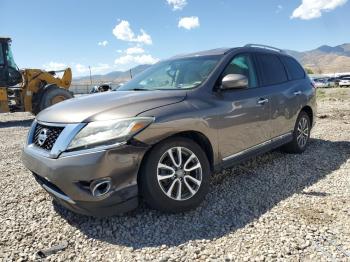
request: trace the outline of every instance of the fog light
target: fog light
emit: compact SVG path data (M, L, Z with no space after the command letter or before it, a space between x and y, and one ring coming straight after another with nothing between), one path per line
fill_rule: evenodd
M98 197L105 195L110 192L111 187L111 183L110 179L100 179L102 180L97 180L92 182L90 185L90 189L93 196Z

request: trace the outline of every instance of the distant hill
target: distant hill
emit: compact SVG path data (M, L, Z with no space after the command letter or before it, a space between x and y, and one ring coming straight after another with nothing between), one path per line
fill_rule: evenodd
M321 46L316 49L308 51L302 52L295 51L291 50L286 50L286 52L298 59L304 67L309 68L316 74L327 73L335 73L350 72L350 43L345 43L334 47L326 45ZM111 82L124 82L130 79L130 70L125 71L116 71L103 75L93 75L92 79L94 83ZM90 76L83 76L85 77L73 78L73 84L90 84ZM150 67L150 65L140 65L130 69L133 76L141 72Z
M290 50L286 50L289 54L293 56L301 62L303 66L309 68L313 71L318 74L325 73L335 73L350 72L350 43L339 45L334 47L326 45L321 46L316 49L308 51L303 52L299 52Z
M139 65L127 71L115 71L102 75L93 75L91 76L93 83L114 82L124 82L130 79L130 72L132 76L134 76L141 72L150 67L150 65ZM73 80L73 84L89 84L90 82L90 76L84 76L82 77L74 78Z

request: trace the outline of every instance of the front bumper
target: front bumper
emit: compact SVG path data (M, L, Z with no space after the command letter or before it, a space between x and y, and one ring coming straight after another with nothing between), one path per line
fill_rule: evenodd
M87 215L98 216L106 216L126 212L137 207L138 203L138 195L137 176L142 158L147 149L145 146L125 145L110 149L97 151L92 150L70 153L63 153L57 158L51 158L43 156L42 150L33 145L29 145L24 148L22 155L22 159L24 164L34 175L39 184L47 191L62 205L75 212ZM93 181L97 180L109 177L112 187L108 194L99 197L93 196L87 185Z

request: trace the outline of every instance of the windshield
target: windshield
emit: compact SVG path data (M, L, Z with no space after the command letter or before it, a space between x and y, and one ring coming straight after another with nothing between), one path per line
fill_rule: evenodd
M124 85L119 88L118 91L139 90L169 90L188 89L193 88L201 84L207 78L218 62L221 56L205 56L203 57L194 57L170 60L165 61L154 65L145 71L141 73Z
M8 66L9 66L13 68L18 69L18 68L14 60L12 52L10 46L9 46L6 53L6 60L7 58Z

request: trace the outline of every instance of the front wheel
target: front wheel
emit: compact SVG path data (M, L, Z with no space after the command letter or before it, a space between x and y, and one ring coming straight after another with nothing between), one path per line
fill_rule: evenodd
M151 207L158 210L168 212L180 212L195 208L202 202L208 192L209 186L210 167L206 155L198 144L187 138L173 138L164 141L154 147L147 155L140 173L139 179L142 195L147 204Z
M41 111L55 104L71 98L73 98L73 96L71 92L65 89L61 88L58 87L58 86L54 86L45 91L41 98L41 99L36 107L34 108L32 113L36 115L37 114Z
M293 140L288 144L283 147L284 150L289 153L300 153L304 152L308 144L310 136L311 127L311 123L310 119L308 115L305 111L301 111L297 119L293 133Z

